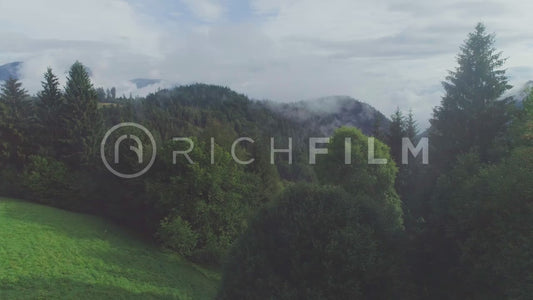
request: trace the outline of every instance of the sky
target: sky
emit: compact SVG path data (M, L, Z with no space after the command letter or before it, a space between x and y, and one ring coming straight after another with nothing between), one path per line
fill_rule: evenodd
M443 94L441 82L456 65L456 56L462 43L478 22L484 22L489 32L496 33L496 47L508 58L506 67L512 85L519 87L533 77L533 1L515 0L488 1L454 0L429 1L381 0L176 0L94 0L88 1L58 0L36 1L22 0L14 1L0 0L0 64L23 60L23 85L32 93L39 90L42 75L49 65L64 82L67 70L74 61L79 60L90 68L95 86L116 86L119 94L145 95L156 87L137 90L129 80L135 78L163 79L161 87L199 82L227 86L254 99L270 99L276 101L289 102L335 95L347 95L368 103L389 116L397 107L405 111L411 108L421 126L426 128L433 108L438 105Z

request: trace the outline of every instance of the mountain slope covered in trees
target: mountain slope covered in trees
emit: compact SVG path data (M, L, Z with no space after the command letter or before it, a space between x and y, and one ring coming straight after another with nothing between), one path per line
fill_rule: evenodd
M265 104L275 112L288 119L293 120L302 128L308 128L315 134L323 136L331 136L335 129L344 126L349 126L359 128L364 134L373 134L377 122L381 122L380 127L384 132L388 130L389 120L383 114L370 105L347 96L332 96L291 103L282 103L269 101Z

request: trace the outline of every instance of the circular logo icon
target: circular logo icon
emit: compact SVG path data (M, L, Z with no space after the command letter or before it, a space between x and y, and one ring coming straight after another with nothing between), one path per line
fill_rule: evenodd
M104 164L109 171L118 177L127 179L136 178L147 172L152 166L155 161L156 155L156 144L153 136L148 129L139 124L131 122L124 122L114 126L107 131L101 143L100 151L101 153L101 158ZM130 127L140 129L149 139L151 144L152 154L149 163L140 171L130 174L122 173L113 168L106 158L106 145L109 138L114 132L122 128L125 128ZM144 149L143 144L140 138L133 134L124 134L119 137L116 140L113 148L114 164L118 164L120 156L119 151L121 143L127 140L130 140L136 144L136 146L130 146L129 150L133 151L136 155L138 164L142 165L144 161Z

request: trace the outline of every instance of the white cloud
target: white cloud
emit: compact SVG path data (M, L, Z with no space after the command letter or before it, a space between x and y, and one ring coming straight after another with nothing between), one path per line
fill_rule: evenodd
M218 20L222 17L224 10L221 4L216 1L210 0L180 0L201 20L207 22L213 22Z
M447 74L446 70L455 68L455 57L460 45L478 21L485 22L489 31L497 32L497 47L510 57L507 64L512 80L520 85L532 72L515 72L516 68L525 65L533 66L531 53L533 33L529 30L533 25L531 14L533 4L518 0L504 1L421 1L397 1L393 0L359 1L342 0L334 1L304 0L282 1L252 0L252 6L257 14L267 16L263 26L264 30L291 60L285 60L291 67L279 81L300 77L298 82L285 86L283 91L261 91L267 94L276 96L283 100L289 100L295 93L305 97L309 94L322 95L335 91L368 101L386 114L391 114L397 105L406 111L410 106L417 115L422 126L427 126L433 107L439 104L442 93L440 83ZM292 59L297 54L301 59Z
M514 86L533 77L533 41L532 2L517 0L480 1L476 0L445 0L436 2L397 0L354 1L350 0L250 0L249 7L236 0L184 0L177 2L158 0L143 2L135 0L121 1L96 0L83 2L67 0L31 1L27 0L13 1L0 0L0 58L2 63L18 60L24 60L25 86L32 92L37 91L46 66L52 66L62 77L70 64L78 58L93 70L95 85L117 86L119 94L132 92L144 94L150 90L136 91L128 79L143 77L167 79L165 84L203 82L225 85L256 98L289 101L339 94L345 94L368 102L389 115L398 106L405 110L413 108L421 124L425 126L434 106L439 104L442 91L439 83L456 64L455 57L460 45L479 20L485 22L489 31L497 32L497 46L509 59L507 65ZM243 21L231 20L235 14L251 14Z

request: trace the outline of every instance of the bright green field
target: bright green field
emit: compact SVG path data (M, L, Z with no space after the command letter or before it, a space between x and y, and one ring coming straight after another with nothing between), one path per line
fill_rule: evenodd
M194 265L175 255L165 253L156 247L141 240L126 231L99 218L65 211L45 206L10 199L0 198L0 299L171 299L211 299L215 294L220 277L216 272L206 270Z

